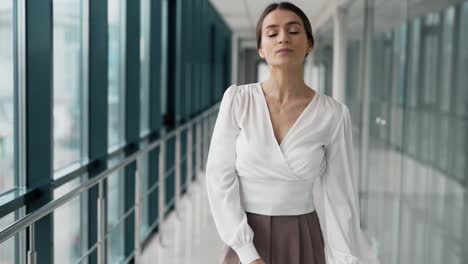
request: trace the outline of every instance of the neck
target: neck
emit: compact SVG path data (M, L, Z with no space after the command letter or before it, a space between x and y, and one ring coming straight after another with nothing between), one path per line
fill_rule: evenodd
M303 96L307 91L305 88L307 87L303 79L303 67L279 67L271 66L269 74L269 79L264 82L265 86L264 90L266 95L270 97L273 97L280 102L283 102Z

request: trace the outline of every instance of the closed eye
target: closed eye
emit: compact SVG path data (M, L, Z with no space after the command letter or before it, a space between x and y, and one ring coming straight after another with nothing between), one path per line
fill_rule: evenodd
M292 34L299 34L299 32L294 31L292 31L288 33ZM273 37L277 35L278 34L270 34L272 35L268 35L268 37Z

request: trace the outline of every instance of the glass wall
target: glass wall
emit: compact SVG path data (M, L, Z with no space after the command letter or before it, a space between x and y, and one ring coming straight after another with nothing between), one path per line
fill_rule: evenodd
M53 214L54 226L54 263L60 263L66 260L70 263L75 263L82 258L87 246L87 221L86 206L86 194L82 194L64 205L56 209ZM54 191L54 198L57 199L77 187L82 182L81 179L75 179L60 187Z
M356 159L360 180L361 224L373 238L382 263L406 264L439 263L467 263L466 246L468 242L467 166L468 156L468 84L468 1L458 1L454 4L426 1L423 5L405 0L383 2L370 0L358 0L350 6L347 26L348 38L346 81L346 103L350 109L354 127ZM319 50L315 50L312 71L313 79L318 88L326 91L327 83L319 81L332 72L324 68L331 57L326 51L333 48L333 32L330 20L319 31ZM363 59L368 51L372 49L369 60L369 113L365 112L363 94L366 88ZM366 2L376 4L370 6L369 24L364 24ZM370 42L364 45L363 33L366 28L372 31ZM362 133L368 133L368 138L361 138Z
M108 28L109 32L108 61L108 79L109 83L108 98L108 114L109 118L108 123L108 137L109 149L114 149L124 145L124 114L125 109L124 98L125 76L125 7L123 0L108 0Z
M19 70L23 63L21 59L25 54L22 48L23 32L20 28L24 22L22 15L24 12L17 2L13 0L0 1L0 205L4 202L10 200L18 195L20 195L24 186L24 167L19 163L25 160L19 157L25 154L19 141L24 142L20 132L25 128L21 122L20 113L23 109L19 98L24 91L20 83L24 83ZM25 263L25 258L18 252L25 251L24 236L24 231L19 234L9 239L0 245L0 263ZM20 217L24 215L24 208L22 207L4 216L0 217L0 230L7 227Z
M83 34L84 30L83 25L83 4L81 0L53 0L53 84L54 88L53 93L53 113L54 117L53 124L54 148L54 169L57 170L83 159L86 154L84 150L86 133L85 117L87 108L84 103L86 102L85 93L87 89L87 81L82 78L86 73L84 67L83 57L86 56L84 47Z
M26 263L25 255L20 253L26 251L25 242L24 244L25 238L25 232L20 232L19 234L7 240L0 245L0 264L11 264L15 263L20 264ZM0 230L4 229L13 223L18 217L18 213L11 213L1 218L0 219Z
M399 0L386 4L376 4L373 10L374 14L370 68L370 99L367 119L368 127L361 123L364 84L361 79L363 68L359 66L363 40L359 38L348 41L347 82L347 103L350 108L357 138L368 128L369 136L367 149L361 150L362 142L357 141L356 148L367 153L367 159L358 163L366 165L361 170L361 202L362 224L375 240L383 264L467 263L465 246L468 242L467 234L468 228L466 193L468 150L468 50L468 1L450 5L432 5L429 0L426 7L404 0ZM363 18L363 1L356 1L350 9L357 8ZM351 15L350 19L360 17Z
M157 207L156 201L150 199L150 195L154 189L150 189L154 186L151 184L150 186L149 173L149 155L145 153L141 158L140 178L141 179L140 184L140 209L141 207L140 216L141 225L140 232L140 237L142 241L144 240L150 231L150 226L151 224L149 218L149 214L150 206ZM141 148L147 147L149 142L148 141L140 144Z
M140 106L140 136L162 131L150 131L150 101L160 97L150 91L150 67L156 69L161 66L161 82L161 95L161 104L155 102L161 110L151 108L157 116L161 112L169 117L189 107L193 112L186 116L196 115L209 105L203 105L203 100L190 105L180 105L176 99L184 95L184 91L173 85L179 74L169 58L176 57L180 60L180 50L174 49L170 55L168 39L179 46L188 44L180 42L180 36L170 30L193 21L201 28L208 22L216 26L216 43L226 42L230 32L222 20L207 0L197 1L192 5L175 5L173 1L140 0L140 14L135 14L133 9L126 10L126 0L109 0L102 4L98 1L78 0L50 0L50 6L36 5L36 1L0 0L0 230L24 215L25 207L32 210L66 194L88 179L88 174L94 176L125 158L123 154L108 162L102 152L102 147L111 152L125 145L125 91L132 93L130 86L126 91L126 40L126 15L140 16L140 37L127 40L132 44L140 42L141 83ZM87 263L86 251L95 243L96 235L88 232L96 229L96 192L92 191L84 193L56 209L35 231L39 234L46 234L37 248L39 262L72 263ZM125 228L125 216L134 217L125 208L126 191L135 187L126 185L126 175L123 170L113 173L105 183L105 207L107 262L118 263L124 259L124 245L132 239L132 230ZM150 157L142 157L142 190L150 192L152 196L142 198L142 234L151 235L157 229L158 209L158 171L157 150ZM23 263L27 255L25 234L22 238L16 237L0 244L0 263ZM168 147L165 166L172 172L167 174L166 200L170 206L174 201L174 147ZM96 67L89 73L90 50L93 55L108 51L108 69L101 75L102 67ZM195 79L193 83L199 86L198 99L208 98L210 87L201 85L210 77L200 71L189 75L181 74ZM204 30L198 39L199 53L188 53L189 57L198 56L197 65L203 65L209 51L203 48L209 37ZM102 106L109 109L104 132L108 134L108 142L99 142L100 136L88 133L102 130L96 119L101 120ZM163 16L161 23L155 20L155 43L150 43L150 11L159 9L164 11L152 13L156 17ZM54 142L41 149L39 156L33 145L43 137L50 139ZM108 78L108 91L105 95L96 89L103 82L99 75ZM22 86L26 86L29 95L42 90L46 96L25 96ZM41 75L37 68L45 65L52 74ZM16 14L20 5L30 8L26 14ZM28 79L38 80L25 84L25 69L29 70ZM41 113L47 116L44 120L35 119L35 113ZM25 121L31 125L32 132L23 130ZM29 176L27 190L17 187L24 187L25 175ZM185 19L184 13L193 12L193 19ZM18 23L19 18L26 18L30 23ZM26 34L18 34L25 26L29 27ZM41 107L44 101L50 106L45 110ZM138 142L142 147L147 146L149 141ZM24 47L28 53L26 57L20 52ZM92 148L88 151L89 139L93 140ZM28 145L24 142L25 134L30 141ZM24 146L28 146L29 154L22 150ZM137 28L132 20L128 25ZM151 4L158 4L158 8L151 8ZM108 34L101 34L107 26ZM186 148L184 136L182 151ZM37 162L41 156L46 162ZM24 163L29 166L26 175ZM101 46L103 38L108 44ZM87 161L89 153L94 159ZM93 62L101 61L98 55ZM135 104L131 96L129 104ZM36 127L41 133L34 134ZM131 53L128 60L135 59ZM32 30L37 25L41 30ZM104 98L107 104L100 104ZM169 75L175 78L168 81ZM87 96L92 91L93 97Z
M108 98L108 122L109 150L111 151L122 146L125 141L124 128L125 116L125 12L126 8L124 0L108 0L108 28L109 32L108 61L108 79L109 83ZM118 263L124 259L124 222L122 218L124 213L124 170L120 170L110 175L107 181L107 241L107 258L110 263ZM113 160L109 166L115 165L118 161L123 159L123 155Z
M142 0L140 3L140 66L141 73L140 80L141 87L140 94L140 133L142 136L147 134L149 131L149 105L150 69L150 19L151 1L147 0Z
M123 219L124 213L124 170L121 169L109 176L107 182L107 232L106 241L108 250L107 253L107 258L110 263L120 263L125 258L124 253L124 217ZM110 166L114 166L124 157L119 157L111 162Z
M53 151L54 163L54 178L60 177L61 168L68 172L70 168L78 168L86 158L87 118L87 61L85 61L87 56L87 6L84 0L53 0L53 113L54 117L53 126L54 147ZM58 263L66 259L73 263L80 259L86 247L85 230L85 202L82 197L78 197L54 211L53 217L54 261ZM55 199L70 191L81 183L80 177L54 190Z
M140 135L144 136L149 132L150 128L149 112L150 88L150 40L151 4L151 0L142 0L140 3L141 13L140 22L140 65L141 74L140 82L141 86L140 95ZM141 223L140 238L143 240L149 231L150 224L148 214L149 206L149 202L147 194L149 179L148 169L149 164L148 155L144 155L142 159L142 168L140 168L141 190L141 216L140 214ZM140 144L140 148L145 148L148 144L148 142L144 142Z
M15 108L15 90L16 86L15 77L16 72L15 69L16 62L15 57L15 49L16 43L15 38L14 5L13 0L0 1L0 71L1 75L0 82L0 194L11 190L16 187L15 178L15 121L17 118Z

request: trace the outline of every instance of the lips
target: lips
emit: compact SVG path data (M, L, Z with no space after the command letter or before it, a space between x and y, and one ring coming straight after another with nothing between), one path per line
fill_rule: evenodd
M276 53L287 52L285 53L290 52L293 50L289 48L282 48L278 50L277 49Z

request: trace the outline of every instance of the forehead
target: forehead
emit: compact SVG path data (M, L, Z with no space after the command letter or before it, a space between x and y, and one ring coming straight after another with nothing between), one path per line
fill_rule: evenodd
M296 21L303 25L301 18L295 13L291 11L287 10L280 9L276 9L269 13L264 19L262 25L262 29L265 29L267 26L272 25L277 25L281 26L287 23L292 21Z

